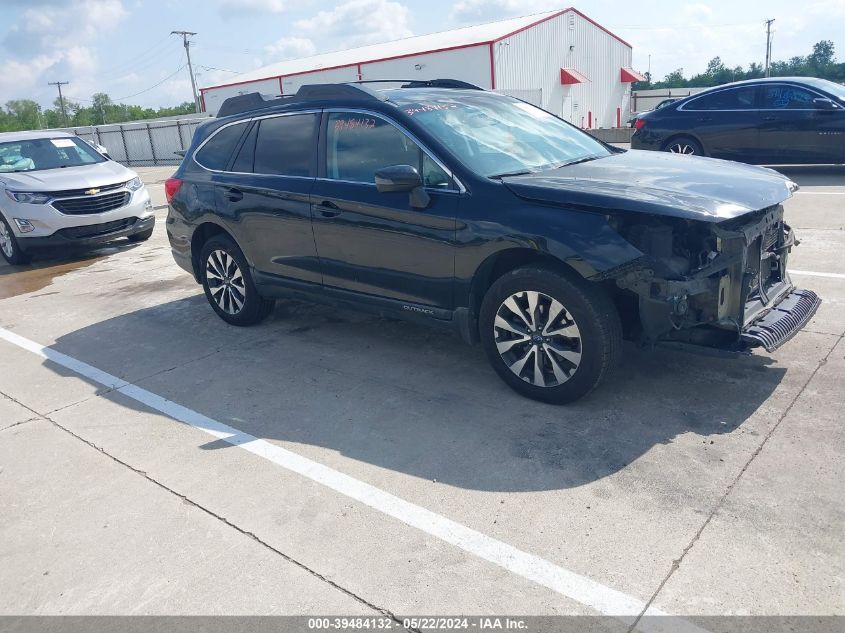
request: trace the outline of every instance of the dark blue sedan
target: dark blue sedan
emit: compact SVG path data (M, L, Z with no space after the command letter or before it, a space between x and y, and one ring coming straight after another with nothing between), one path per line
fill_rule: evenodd
M756 164L845 164L845 87L827 80L812 78L768 78L726 84L691 96L642 115L633 123L636 129L632 139L632 148L708 156Z

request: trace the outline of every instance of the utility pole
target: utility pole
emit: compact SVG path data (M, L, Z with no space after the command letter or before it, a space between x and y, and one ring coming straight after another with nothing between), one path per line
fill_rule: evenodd
M771 26L775 19L766 19L767 38L766 45L765 68L765 77L770 77L771 47Z
M68 119L66 114L65 105L63 98L62 91L62 85L68 85L69 82L56 81L58 82L48 82L48 85L53 85L57 86L62 116L66 126L68 125Z
M186 51L188 69L191 81L194 104L196 113L200 113L201 109L199 99L197 93L196 85L191 63L190 52L190 43L187 37L196 35L198 33L183 31L172 31L171 34L182 35L184 47Z

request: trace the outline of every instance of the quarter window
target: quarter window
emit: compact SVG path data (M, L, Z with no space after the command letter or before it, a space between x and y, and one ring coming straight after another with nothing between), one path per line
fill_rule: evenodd
M314 176L314 166L316 153L315 128L318 116L314 114L299 114L269 118L260 120L255 146L254 163L255 173L291 176Z
M397 165L411 165L421 173L425 187L450 188L452 183L448 174L413 141L393 125L379 118L364 113L330 113L328 119L327 142L327 178L364 183L374 183L375 172L381 168Z
M783 84L781 85L771 85L765 86L764 97L764 108L769 109L816 109L813 100L816 95L804 89L793 86Z
M755 101L756 87L744 87L719 91L699 97L691 101L682 109L696 111L733 110L755 109Z
M219 130L204 144L197 154L197 161L206 168L216 170L224 170L229 162L233 152L246 128L246 122L230 125Z

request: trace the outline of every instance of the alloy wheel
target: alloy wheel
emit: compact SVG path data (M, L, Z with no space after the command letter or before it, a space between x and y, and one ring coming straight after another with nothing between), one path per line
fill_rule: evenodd
M676 142L669 146L668 150L671 153L686 155L695 155L696 153L694 147L686 143Z
M11 258L14 254L14 246L11 235L4 222L0 221L0 249L6 257Z
M211 296L219 308L228 314L233 315L238 314L243 308L246 298L246 288L242 272L234 258L224 250L219 249L211 252L206 262L206 279Z
M521 291L513 294L503 301L497 311L494 323L494 340L500 356L513 373L523 380L537 387L555 387L571 379L581 363L582 345L580 331L570 312L556 299L538 291Z

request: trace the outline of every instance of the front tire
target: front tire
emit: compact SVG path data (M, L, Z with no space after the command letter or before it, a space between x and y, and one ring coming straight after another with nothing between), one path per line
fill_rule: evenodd
M669 140L663 147L664 151L681 155L687 155L704 156L704 152L700 143L694 138L686 136L680 136Z
M484 297L479 318L480 337L490 362L503 381L519 393L533 399L555 404L571 402L586 395L601 383L620 358L622 345L622 329L618 313L610 298L603 289L591 283L548 268L522 267L507 273L495 281Z
M31 262L31 256L27 253L21 250L20 246L11 228L4 218L0 215L0 253L7 262L11 265L23 265Z
M260 295L253 280L248 263L238 246L228 237L219 235L211 238L203 246L199 260L201 280L207 300L218 316L231 325L246 326L257 324L266 318L272 310L275 302Z

